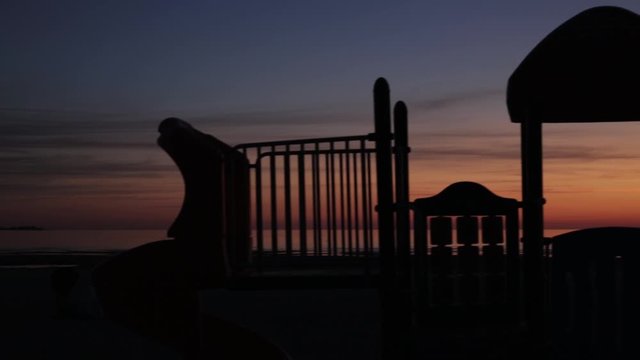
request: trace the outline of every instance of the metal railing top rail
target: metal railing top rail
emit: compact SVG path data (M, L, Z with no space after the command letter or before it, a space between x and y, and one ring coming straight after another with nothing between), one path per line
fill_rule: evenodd
M256 160L256 164L261 158L267 157L274 156L285 156L314 155L333 155L350 154L348 155L357 154L370 154L375 153L375 149L371 148L366 148L362 149L321 149L317 150L313 149L306 150L280 151L271 151L260 153Z
M334 137L310 138L287 140L281 140L261 142L245 143L235 145L233 148L238 150L250 148L265 147L278 146L295 145L336 142L357 141L365 140L367 141L371 141L375 140L375 134L373 133L363 135L341 136Z

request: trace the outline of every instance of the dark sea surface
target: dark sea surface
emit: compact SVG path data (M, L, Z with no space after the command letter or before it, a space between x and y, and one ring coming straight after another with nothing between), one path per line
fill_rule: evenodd
M33 231L0 231L0 252L59 252L63 253L70 252L109 252L125 250L150 242L166 239L166 229L153 229L151 230L55 230ZM545 236L552 236L573 230L571 229L546 229ZM294 247L299 243L298 239L293 239ZM376 243L373 248L377 248Z
M75 252L116 251L129 249L149 242L166 239L166 230L161 229L153 230L54 230L32 231L0 231L0 251L30 252L34 251L49 252Z

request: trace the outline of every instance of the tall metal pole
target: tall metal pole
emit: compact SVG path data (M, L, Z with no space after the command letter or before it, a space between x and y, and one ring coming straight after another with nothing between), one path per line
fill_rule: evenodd
M396 210L396 230L397 252L397 260L398 272L403 282L410 279L410 250L409 233L410 229L409 218L409 183L408 154L410 150L408 146L408 133L407 106L402 102L397 102L394 108L394 150Z
M544 328L544 315L545 293L543 267L543 231L544 227L543 208L544 203L543 192L542 149L542 123L534 120L524 119L521 124L522 179L523 199L523 222L524 280L525 318L532 336L541 340Z
M393 201L391 142L392 138L391 129L391 114L388 82L383 78L378 78L374 86L374 103L375 139L377 178L377 192L378 202L377 206L380 255L381 286L382 348L382 359L396 359L395 353L398 349L396 318L395 314L397 305L395 294L395 252L393 227L394 223L392 207Z
M395 188L396 241L397 281L397 307L398 344L400 350L397 354L397 358L409 358L412 353L413 342L412 337L412 318L413 313L412 300L412 272L410 242L409 177L409 170L408 155L410 151L408 144L408 114L406 105L402 102L397 102L394 107L394 154Z

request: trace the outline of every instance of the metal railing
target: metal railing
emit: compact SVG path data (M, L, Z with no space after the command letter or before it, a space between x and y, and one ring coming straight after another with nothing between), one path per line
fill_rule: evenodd
M252 234L256 261L260 262L265 255L272 257L317 256L332 256L367 257L378 249L373 235L377 225L373 215L376 202L375 185L375 149L372 140L373 134L364 135L280 141L240 144L234 147L249 159L252 209Z

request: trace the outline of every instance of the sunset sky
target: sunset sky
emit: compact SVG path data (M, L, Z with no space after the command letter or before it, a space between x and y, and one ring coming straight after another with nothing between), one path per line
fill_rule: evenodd
M433 195L454 181L479 181L502 196L520 198L519 126L510 122L504 101L507 79L530 50L553 29L582 10L599 5L616 5L640 13L638 0L601 2L581 0L500 1L496 0L322 1L158 1L64 1L4 0L0 9L0 225L35 225L57 229L168 228L182 202L182 180L174 164L156 144L157 126L164 117L177 116L230 144L266 140L369 133L373 128L372 86L377 77L384 76L391 85L392 99L405 101L409 110L411 157L411 198ZM544 125L546 220L547 228L574 228L607 225L640 225L640 123Z

